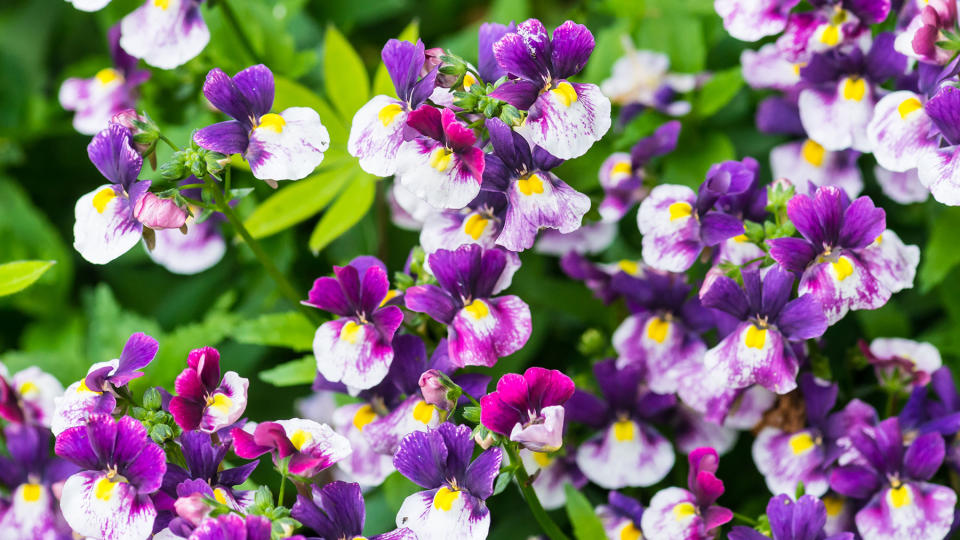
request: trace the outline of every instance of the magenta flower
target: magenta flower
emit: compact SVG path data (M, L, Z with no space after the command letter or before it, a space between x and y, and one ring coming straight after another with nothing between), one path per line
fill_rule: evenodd
M288 469L290 473L306 478L311 478L349 455L352 451L348 440L335 432L327 425L308 420L295 418L273 422L264 422L257 425L252 434L238 428L231 429L236 455L246 459L253 459L270 452L275 464L289 457Z
M532 366L522 374L506 374L497 382L497 390L481 398L481 423L491 431L507 436L533 452L554 452L563 445L564 413L563 404L574 394L575 386L571 379L559 371Z
M190 351L188 358L188 367L177 378L175 384L176 395L171 399L169 408L171 413L179 426L186 431L199 430L212 433L237 422L245 410L247 399L248 380L239 376L236 372L228 371L220 378L220 356L218 351L210 346Z

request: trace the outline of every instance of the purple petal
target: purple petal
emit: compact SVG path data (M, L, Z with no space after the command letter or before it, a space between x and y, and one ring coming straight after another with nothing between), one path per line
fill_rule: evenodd
M740 286L731 278L722 275L716 277L713 281L706 283L700 292L700 299L703 306L710 308L721 310L741 320L746 318L749 308L746 296Z
M85 426L71 427L57 435L55 445L55 454L60 457L69 460L74 463L85 469L95 469L99 464L99 460L91 445L89 435Z
M953 145L960 144L960 88L949 85L943 85L934 97L926 103L925 111L946 139Z
M945 458L945 444L942 436L938 433L927 433L918 437L908 448L903 458L904 472L911 478L919 480L929 480L937 471Z
M485 82L493 82L506 75L506 71L500 67L494 55L493 46L497 41L505 35L516 31L516 24L504 25L496 23L485 23L480 26L478 34L479 47L478 48L478 73Z
M459 306L451 296L441 288L434 285L421 285L408 288L405 292L404 297L405 306L412 311L427 314L439 322L447 324L451 322L459 309Z
M153 338L143 333L134 333L127 341L121 354L118 365L110 379L115 386L121 386L133 379L143 375L139 370L145 368L155 357L159 348L158 342Z
M493 52L499 66L509 74L530 81L541 81L549 77L549 71L545 63L548 59L534 56L528 46L528 39L541 43L550 41L542 24L538 29L534 29L530 21L523 22L517 31L526 31L526 34L514 33L506 34L493 45Z
M234 154L243 154L246 150L249 143L249 132L247 127L241 122L234 120L230 120L201 128L194 133L194 140L200 147L227 155Z
M552 47L551 56L553 67L552 73L555 78L568 78L580 72L586 64L595 46L594 37L586 26L568 20L554 30L551 43Z
M448 451L442 436L436 431L428 432L414 432L403 438L394 458L394 465L399 472L418 485L427 489L431 489L441 486L445 480L446 466Z
M807 240L800 238L777 238L767 240L770 250L770 256L783 267L793 272L802 273L806 268L808 264L816 258L817 254L816 248Z
M142 168L142 156L133 148L130 132L122 126L116 124L112 124L104 130L96 134L87 148L89 158L104 177L113 183L122 185L127 190L137 178Z
M812 295L805 294L788 303L781 312L776 323L781 332L790 339L795 340L810 339L821 336L826 330L828 322L821 306Z
M711 211L702 216L700 221L701 225L700 230L701 237L704 245L710 246L715 245L727 239L744 233L744 226L741 220L735 217L729 215Z
M840 245L849 249L857 249L865 247L876 241L886 228L885 213L882 208L875 208L873 201L868 197L864 196L855 200L845 210L839 239Z
M875 472L867 467L856 465L847 466L835 468L830 475L830 485L832 489L840 494L856 498L867 498L873 495L880 487L880 481Z
M229 116L246 125L251 122L250 117L256 115L232 79L218 67L208 71L203 88L204 95L212 105Z
M776 318L786 304L791 295L795 278L789 271L778 265L773 265L767 272L763 279L761 307L760 312L767 315L772 318Z
M502 84L489 94L490 96L508 103L521 110L527 110L533 105L539 95L540 87L535 83L524 80L508 80Z
M274 78L271 70L262 64L258 64L247 68L239 72L233 78L236 87L245 99L249 110L258 117L270 112L274 99Z
M362 312L366 314L372 314L380 305L386 296L389 288L389 281L386 273L383 268L376 266L372 266L363 273L363 278L360 290L359 307Z
M502 451L498 446L487 450L482 453L467 467L463 481L464 487L473 495L481 499L485 499L491 496L493 492L494 481L499 473L500 466L502 458Z
M408 42L390 39L382 49L381 56L395 87L398 98L407 99L421 71L424 61L424 44L418 39L416 44Z

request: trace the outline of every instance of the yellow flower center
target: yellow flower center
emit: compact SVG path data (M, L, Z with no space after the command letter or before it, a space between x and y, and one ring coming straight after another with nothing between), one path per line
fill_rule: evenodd
M836 262L831 263L838 281L842 281L853 274L853 266L848 258L840 256Z
M283 117L278 114L272 113L268 113L260 118L260 123L254 127L258 129L260 128L272 130L277 133L281 133L286 123Z
M362 431L364 427L372 422L377 418L377 414L369 404L365 404L358 409L354 415L352 423L358 430Z
M912 496L909 488L905 485L902 484L897 487L892 487L888 493L889 504L895 508L900 508L912 503Z
M692 206L688 203L683 201L679 201L671 204L668 209L671 221L691 216L692 212Z
M622 271L628 274L633 275L637 275L639 268L639 263L635 261L627 260L622 260L617 263L618 268Z
M624 442L633 440L635 435L635 425L631 420L626 419L615 422L613 426L614 437L615 437L617 441Z
M824 29L820 37L820 42L831 47L838 45L840 38L840 27L829 23Z
M537 174L531 174L529 177L517 180L517 184L518 190L523 194L527 196L543 193L544 189L543 186L543 182Z
M441 147L434 150L430 158L429 165L439 172L445 172L449 167L452 160L452 152L445 148Z
M627 161L620 161L613 166L611 170L611 177L618 176L618 177L627 176L631 176L632 170L631 163Z
M655 316L648 322L647 329L647 337L659 343L663 343L667 336L670 326L670 322Z
M429 423L433 417L436 407L423 401L418 401L414 407L412 414L414 419L423 424L429 424Z
M165 11L169 8L170 0L153 0L153 5Z
M96 392L91 390L85 383L85 379L81 379L79 385L77 389L77 393L91 393L99 395L103 392Z
M103 214L105 211L108 205L117 195L114 189L110 187L105 187L96 193L93 198L92 204L98 213Z
M922 103L916 97L912 97L901 102L897 109L902 119L905 119L914 112L923 108Z
M823 163L825 155L825 149L818 143L810 139L809 139L803 143L801 151L802 156L807 162L816 167L820 167Z
M465 91L469 91L472 86L478 82L476 78L469 72L464 75L463 83L463 87Z
M388 126L393 123L397 115L399 115L403 110L402 106L397 103L392 103L383 107L378 114L378 118L384 127Z
M300 429L297 429L290 438L290 440L294 447L299 451L306 445L312 441L312 435L304 430Z
M843 509L844 501L841 497L829 495L827 495L822 498L828 516L833 517L838 516Z
M109 501L112 497L116 489L118 482L113 482L108 475L100 478L95 482L94 489L94 494L96 498L105 501Z
M39 389L36 384L31 381L26 381L20 385L19 390L20 395L24 397L28 397L33 394L38 393Z
M682 521L696 514L696 509L691 502L684 502L678 504L673 507L672 511L676 520L678 521Z
M483 235L489 220L478 214L471 214L464 223L464 232L476 241Z
M207 399L206 405L217 410L221 413L224 414L228 413L232 405L232 401L229 397L222 393L215 393Z
M483 319L489 315L489 307L481 300L478 299L474 300L463 308L471 317L477 320Z
M846 78L844 81L842 90L844 98L848 100L860 101L863 99L866 92L866 83L864 79L857 77L853 78Z
M811 450L815 446L815 442L810 434L806 432L802 432L794 435L789 439L789 445L794 455L801 455Z
M24 502L35 502L39 500L42 494L42 486L38 484L29 483L21 485L21 497Z
M744 344L749 348L762 349L764 346L767 333L766 329L756 327L755 325L751 324L748 327L745 333Z
M549 454L541 452L532 452L532 457L539 467L544 468L550 464L552 460L549 455Z
M225 492L222 488L218 488L214 489L213 493L214 495L214 499L221 504L226 505L227 501Z
M578 98L575 88L569 83L565 81L560 83L559 83L557 87L551 91L558 101L566 107L570 106L578 100Z
M357 341L362 328L362 326L352 321L348 321L341 329L339 336L339 339L350 344L355 344Z
M621 530L619 536L620 540L640 540L642 537L642 533L632 522L628 522Z
M399 294L398 290L394 289L389 289L380 304L380 307L382 307Z
M435 495L433 503L433 508L443 511L450 511L454 502L455 502L461 493L458 491L452 490L444 486L439 489Z

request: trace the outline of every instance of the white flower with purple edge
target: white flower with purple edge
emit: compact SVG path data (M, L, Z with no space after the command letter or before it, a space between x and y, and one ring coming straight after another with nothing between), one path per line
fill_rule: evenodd
M5 366L0 362L0 418L4 418L13 423L27 423L40 425L49 429L55 408L55 399L63 395L64 390L59 380L35 366L28 367L10 376Z
M254 429L252 434L237 427L231 430L236 455L246 459L253 459L269 452L275 464L279 464L281 460L289 458L287 466L290 473L307 479L312 478L339 461L349 456L352 450L348 440L325 424L298 418L259 423Z
M121 22L121 31L120 44L126 52L135 57L144 59L147 64L163 69L173 69L196 57L205 47L209 41L210 35L209 30L200 12L200 5L203 0L147 0L142 6L125 16Z

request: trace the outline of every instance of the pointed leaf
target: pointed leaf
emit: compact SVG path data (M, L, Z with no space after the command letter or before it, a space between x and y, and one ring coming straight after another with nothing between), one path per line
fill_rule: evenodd
M371 207L374 199L376 180L373 176L358 170L351 178L349 183L337 199L324 214L311 235L308 246L315 255L331 242L340 236L363 218Z
M344 124L349 124L354 114L369 98L370 82L366 69L360 57L344 36L331 24L327 28L324 47L324 74L327 95L339 113Z
M312 355L302 357L302 358L284 363L263 371L259 375L260 379L275 386L282 387L308 384L312 384L317 374L316 358Z
M342 167L321 172L284 186L260 204L246 219L244 223L251 235L256 238L266 237L286 229L315 215L326 207L340 191L353 169Z
M603 526L587 498L570 484L566 484L564 488L566 496L566 511L573 527L574 537L578 540L590 540L606 537Z
M10 295L20 291L28 287L37 281L56 261L16 261L0 265L0 296Z

